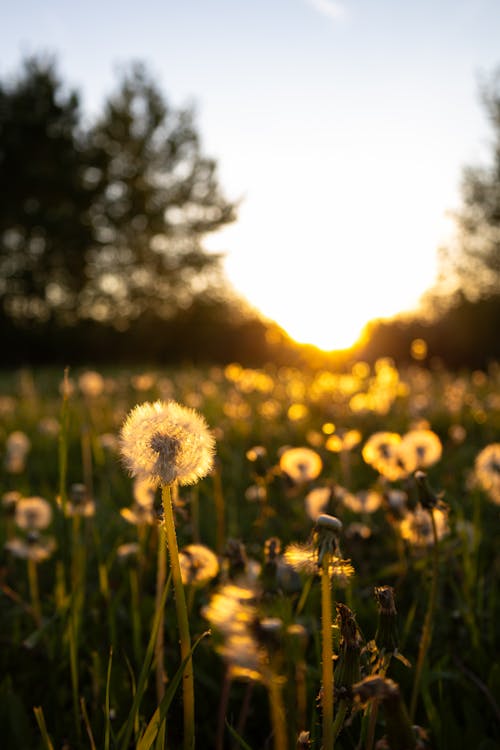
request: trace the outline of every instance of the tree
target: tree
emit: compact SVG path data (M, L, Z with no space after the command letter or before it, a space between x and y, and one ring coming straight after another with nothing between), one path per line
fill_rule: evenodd
M2 201L0 208L0 297L6 315L12 319L54 320L60 326L86 318L123 328L143 314L166 318L208 291L220 293L224 286L220 268L221 256L204 251L203 237L235 219L235 206L224 199L216 179L216 163L203 155L192 111L172 109L142 65L135 65L126 73L95 124L86 130L82 129L77 93L66 93L50 62L31 60L25 63L22 75L14 85L0 87L0 158Z
M462 184L462 208L455 216L457 232L454 244L442 251L442 274L443 280L452 276L467 298L472 300L500 293L500 67L482 89L482 99L487 111L494 133L494 140L492 146L492 164L487 167L469 167L464 170Z
M16 320L47 319L56 314L65 319L74 317L76 302L85 285L85 253L92 239L92 230L88 217L96 193L83 179L87 168L86 155L79 147L79 100L76 92L66 92L55 71L53 61L29 59L24 64L19 78L13 84L0 84L0 190L2 197L0 204L0 297L4 315Z
M89 282L82 298L81 315L122 325L146 312L165 318L171 316L177 309L187 307L194 297L221 284L219 255L207 253L203 247L203 237L235 219L235 206L224 199L217 182L215 162L201 155L200 139L194 125L192 111L171 109L142 65L135 65L123 78L117 92L105 103L105 112L89 133L89 144L94 153L95 179L102 187L91 214L95 237L87 257Z

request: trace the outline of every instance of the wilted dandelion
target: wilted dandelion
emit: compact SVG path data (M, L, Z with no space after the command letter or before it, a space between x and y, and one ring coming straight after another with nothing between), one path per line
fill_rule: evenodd
M500 443L494 443L485 447L477 456L475 460L474 470L476 479L481 487L488 495L493 502L500 505Z
M206 546L201 544L190 544L180 550L179 556L183 585L189 585L202 586L217 576L219 569L219 565L217 557L213 551Z
M279 462L280 469L296 484L302 484L317 478L321 472L323 466L321 458L318 453L311 449L306 447L300 447L296 448L289 448L282 453Z
M214 440L203 417L196 412L173 401L165 402L139 404L131 411L121 430L120 438L123 460L131 475L142 478L146 477L155 485L170 485L177 481L180 485L194 484L211 470L213 464Z

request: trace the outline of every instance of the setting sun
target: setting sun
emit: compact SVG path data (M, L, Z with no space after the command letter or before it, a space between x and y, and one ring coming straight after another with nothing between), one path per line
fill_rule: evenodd
M253 211L242 205L240 221L213 238L212 246L232 249L226 260L226 271L235 288L266 316L274 320L295 340L329 350L349 348L356 343L366 323L375 318L389 317L415 308L421 296L435 281L437 250L447 231L439 188L424 190L425 175L419 171L417 164L405 164L406 178L398 160L389 161L389 154L381 151L372 174L361 187L355 185L355 174L348 179L347 163L341 187L334 180L319 186L316 195L291 193L285 195L282 209L274 207L274 215L267 214L264 227ZM415 204L419 204L419 221L414 221ZM270 195L263 194L261 210ZM384 162L386 174L384 180L380 176ZM286 218L293 215L293 224Z

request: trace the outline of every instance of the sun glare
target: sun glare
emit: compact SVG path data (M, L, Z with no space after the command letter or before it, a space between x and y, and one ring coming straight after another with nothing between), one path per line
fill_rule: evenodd
M214 247L227 249L226 273L236 289L267 317L273 320L298 342L311 344L328 351L350 348L358 341L367 323L375 318L387 318L416 308L422 295L434 282L436 275L436 250L450 230L442 209L442 197L430 188L425 193L423 183L398 191L395 186L408 183L395 169L382 181L380 170L359 189L355 184L355 175L350 174L351 184L344 182L342 189L330 185L313 196L302 195L299 204L291 192L277 208L268 192L259 197L260 208L242 206L238 221L214 238ZM418 221L413 210L419 204Z

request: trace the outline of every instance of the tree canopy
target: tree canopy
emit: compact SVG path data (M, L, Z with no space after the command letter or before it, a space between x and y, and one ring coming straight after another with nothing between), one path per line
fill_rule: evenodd
M4 317L19 320L55 320L60 326L87 319L124 327L147 311L165 319L203 294L219 292L224 285L220 265L221 256L204 250L203 237L235 219L236 205L226 200L218 183L216 162L203 154L192 110L172 108L143 65L132 65L125 73L94 124L83 126L78 92L65 90L52 60L32 59L25 61L20 76L13 82L0 84L0 187L3 198L0 207L0 301Z
M493 140L491 146L491 163L487 166L469 166L464 169L462 181L462 207L454 216L457 228L455 241L442 252L442 279L452 276L456 285L467 298L472 300L500 293L500 67L482 88L482 98L493 132Z

